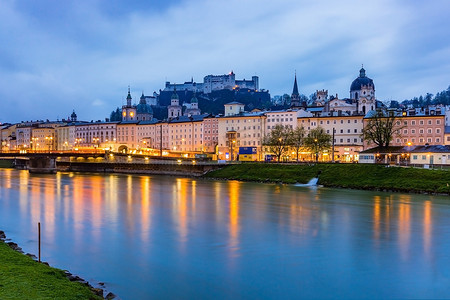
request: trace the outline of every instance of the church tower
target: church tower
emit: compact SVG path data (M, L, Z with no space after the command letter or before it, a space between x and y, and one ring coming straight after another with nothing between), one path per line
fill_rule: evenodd
M179 97L176 91L176 87L175 86L174 91L171 97L171 104L172 105L168 106L168 118L171 119L178 117L182 115L182 108L179 104Z
M293 90L291 97L291 107L299 107L300 105L300 94L299 96L297 81L296 74L295 72L295 76Z
M136 120L136 107L134 106L132 106L132 99L130 91L130 87L128 87L127 103L126 105L122 106L122 121L132 121Z
M76 115L75 111L74 109L70 117L70 121L75 122L77 121L77 113Z
M373 80L367 77L365 69L363 67L360 69L360 73L359 77L354 80L351 85L350 92L350 98L357 103L357 111L362 114L365 114L371 110L375 110L376 108L375 88L374 85Z
M185 116L200 115L201 113L200 109L198 107L198 100L196 97L196 93L194 92L193 96L190 102L190 107L187 109L186 110L184 114Z

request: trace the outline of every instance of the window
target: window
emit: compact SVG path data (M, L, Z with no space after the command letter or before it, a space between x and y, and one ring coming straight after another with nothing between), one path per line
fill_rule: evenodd
M411 125L416 125L416 121L414 120L412 120L411 123Z
M440 134L440 128L436 128L436 133L439 134Z
M428 120L428 125L432 125L432 120Z
M424 125L424 121L422 120L420 120L419 124L422 125Z
M436 143L440 143L440 138L436 138Z
M427 131L428 134L431 134L432 133L432 129L430 128L428 128Z
M426 160L426 155L422 155L422 160Z
M413 160L417 160L418 156L417 155L413 155Z
M403 133L406 134L408 134L408 129L404 129Z
M440 125L440 120L436 120L436 124L439 125Z
M412 129L411 132L411 134L415 134L415 129Z

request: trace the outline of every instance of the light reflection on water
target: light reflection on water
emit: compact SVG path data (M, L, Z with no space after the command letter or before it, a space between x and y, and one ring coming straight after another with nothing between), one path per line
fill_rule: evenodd
M37 222L42 222L43 238L43 258L55 266L69 269L87 279L107 282L108 287L124 299L147 298L271 298L352 297L363 298L416 297L423 298L450 297L449 223L450 209L448 197L327 189L323 188L313 189L292 186L235 182L222 182L170 177L121 175L91 175L64 173L53 175L30 175L25 171L0 169L0 228L29 252L36 253Z

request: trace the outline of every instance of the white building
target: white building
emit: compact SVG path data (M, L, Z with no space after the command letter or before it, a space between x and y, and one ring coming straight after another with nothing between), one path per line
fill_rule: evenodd
M236 80L235 75L232 70L229 74L221 75L208 75L204 77L203 83L195 83L192 78L190 82L186 82L183 84L171 84L170 82L166 82L164 91L172 91L176 90L183 91L202 92L206 94L210 93L214 91L226 89L230 90L237 89L242 89L259 90L259 80L258 76L252 76L252 80Z

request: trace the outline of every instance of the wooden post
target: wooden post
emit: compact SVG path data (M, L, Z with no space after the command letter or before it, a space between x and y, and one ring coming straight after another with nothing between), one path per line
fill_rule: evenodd
M41 262L41 225L39 221L38 224L38 262Z

